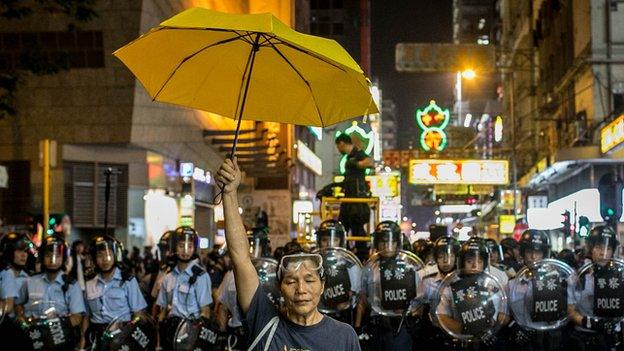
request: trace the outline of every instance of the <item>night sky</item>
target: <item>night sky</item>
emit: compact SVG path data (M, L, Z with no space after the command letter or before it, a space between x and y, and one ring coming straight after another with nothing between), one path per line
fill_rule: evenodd
M407 149L409 140L414 138L416 131L416 126L413 115L416 107L427 105L430 99L434 99L443 106L452 108L453 96L453 74L412 73L400 73L395 70L395 45L400 42L452 42L452 0L371 0L371 52L372 80L377 79L382 90L383 98L393 100L397 105L397 116L399 135L399 147Z

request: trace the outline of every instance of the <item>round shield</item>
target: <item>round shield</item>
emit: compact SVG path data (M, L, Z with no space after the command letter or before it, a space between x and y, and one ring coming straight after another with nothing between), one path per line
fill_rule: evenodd
M367 262L362 273L363 277L362 281L363 287L366 291L369 302L375 312L385 316L401 316L416 297L422 283L420 276L417 271L423 269L424 265L420 259L414 254L407 251L401 250L396 252L386 251L375 253Z
M471 274L461 273L456 271L446 277L440 284L432 301L431 310L436 323L442 327L451 337L466 341L477 340L487 332L497 332L500 328L502 319L507 313L507 300L504 288L495 277L486 272L475 273Z
M217 323L213 320L205 318L199 318L195 319L185 319L181 321L176 330L174 341L174 351L212 350L217 350L218 346L217 344L218 328Z
M526 328L536 330L552 330L560 328L567 324L568 320L567 308L568 304L568 287L574 278L574 270L564 262L552 259L542 259L530 267L526 267L520 271L516 277L508 283L509 289L508 303L517 323Z
M278 262L272 258L264 257L259 258L252 258L252 263L256 270L260 283L266 292L269 298L275 305L279 305L281 301L281 295L277 281L277 277L276 273L278 268Z
M576 308L582 315L592 317L597 317L614 320L624 320L624 296L621 291L624 287L624 261L617 259L611 259L594 263L589 263L583 266L578 272L571 298L574 298Z
M334 313L355 307L357 300L357 294L360 290L362 269L362 265L358 258L351 252L341 247L331 247L313 251L322 256L325 273L325 288L317 308L323 313Z
M155 348L156 332L156 324L154 319L146 313L141 313L129 321L125 321L120 317L114 319L110 322L102 336L102 341L103 350L123 350L127 351L140 350L151 350Z
M60 314L56 303L51 301L36 301L32 304L32 308L35 314L29 317L23 325L23 329L32 343L32 347L36 350L66 350L73 349L77 343L77 339L72 328L68 317Z

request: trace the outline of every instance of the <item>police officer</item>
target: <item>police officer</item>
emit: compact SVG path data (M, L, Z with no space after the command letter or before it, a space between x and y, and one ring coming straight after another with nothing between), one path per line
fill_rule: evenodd
M448 275L455 271L457 264L457 256L459 251L460 245L457 239L445 236L437 239L433 246L433 253L438 270L436 274L427 278L423 281L425 304L422 314L426 316L430 313L430 309L436 294L443 279ZM422 327L419 335L414 335L414 345L417 345L432 349L437 346L444 345L448 347L452 345L451 341L447 335L436 325L432 324L432 319L428 318L422 318Z
M360 290L361 278L361 264L355 256L349 255L348 251L341 252L340 249L330 251L330 248L346 248L346 231L343 225L337 220L331 219L322 222L319 226L316 232L316 236L318 251L323 257L323 262L326 273L325 288L319 307L323 312L334 311L327 313L334 318L348 324L353 324L353 310L351 307L356 300Z
M506 273L507 269L500 261L502 254L502 249L500 245L495 240L490 238L485 238L484 242L489 251L490 255L490 262L488 269L490 274L497 278L503 287L506 287L508 282L509 278L508 274Z
M39 250L39 258L43 272L27 278L26 283L22 285L18 302L21 306L15 309L20 320L31 317L37 318L47 313L53 306L58 317L64 318L68 316L70 326L75 329L81 323L85 308L82 292L78 283L64 272L68 257L68 247L65 241L59 234L55 233L44 238ZM77 340L73 335L63 335L69 340L67 344L75 344ZM69 334L76 333L72 330ZM33 339L33 345L37 341Z
M120 264L122 260L123 247L120 242L109 236L101 235L94 238L91 244L90 251L91 256L96 265L97 276L86 282L86 300L89 313L89 320L88 339L92 345L102 345L101 337L106 328L111 321L122 322L128 322L135 317L147 307L146 302L142 295L136 278L124 270L120 269Z
M2 252L2 267L5 267L0 273L0 300L4 307L5 318L0 326L0 339L13 338L23 336L15 319L14 307L17 301L21 287L29 276L26 267L28 260L34 250L34 245L26 234L10 232L3 236L0 242L0 249ZM17 340L17 344L25 344L29 341L25 339L23 340Z
M619 244L616 233L610 226L598 226L593 228L587 240L587 253L593 264L587 274L583 275L579 271L579 284L575 287L570 285L568 295L568 309L570 317L575 325L575 329L570 340L570 348L574 350L606 350L614 348L621 336L616 334L621 332L621 320L624 315L622 310L624 303L620 298L623 281L621 275L609 263L617 251Z
M359 298L354 326L361 339L365 339L367 335L362 328L366 310L375 304L383 307L384 303L392 307L400 305L409 306L415 302L403 299L396 299L392 301L385 299L376 291L374 282L379 281L382 289L386 270L391 271L386 267L394 262L398 252L402 247L404 238L398 223L390 221L383 221L378 224L372 236L373 240L373 247L378 254L379 263L376 269L372 268L369 262L362 272L362 290ZM365 332L372 333L369 350L412 350L412 340L403 317L383 316L372 307L370 314L369 327ZM412 271L413 278L408 275L398 282L386 279L387 283L402 284L409 280L414 278L414 285L403 287L407 293L403 294L408 298L412 295L414 300L423 293L418 292L420 277ZM405 308L399 310L403 316L410 311L416 314L416 308L409 309ZM391 273L387 278L393 278Z
M502 263L511 270L511 274L510 279L521 269L522 265L520 261L520 251L518 242L512 237L508 237L501 240L500 243L503 252L503 256Z
M158 295L156 303L161 309L159 316L160 328L160 346L167 351L173 349L174 336L180 322L185 319L210 318L210 309L209 305L213 302L211 294L211 282L209 276L198 262L199 236L193 228L186 226L175 229L173 242L175 250L176 265L165 277Z
M532 270L532 274L514 278L509 283L509 303L514 313L514 319L508 324L509 340L509 348L516 350L557 350L563 347L562 332L558 330L544 332L527 328L528 324L549 323L554 323L566 314L565 300L565 293L567 282L553 271L548 273L550 277L548 281L552 286L547 291L539 288L539 282L543 274L536 269L534 265L543 259L550 258L551 249L550 240L547 234L540 230L529 229L524 232L519 240L520 254L526 267ZM552 301L561 300L558 309L551 309L545 313L541 310L524 306L527 301L532 301L534 306L540 300ZM534 279L526 280L526 276L530 276Z
M433 253L433 244L430 240L426 239L419 239L414 241L412 245L412 252L418 256L422 261L425 265L424 269L418 272L423 280L427 278L435 276L438 272Z
M440 299L435 311L436 315L441 326L454 336L471 337L472 348L481 349L492 349L496 341L492 328L496 325L503 325L507 319L506 308L504 304L502 287L496 288L496 285L486 285L489 278L485 274L489 265L489 252L482 239L473 237L460 246L458 258L458 274L455 281L446 286L440 286Z

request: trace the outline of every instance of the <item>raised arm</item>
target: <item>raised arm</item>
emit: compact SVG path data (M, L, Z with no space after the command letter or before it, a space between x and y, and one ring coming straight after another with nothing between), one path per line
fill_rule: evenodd
M249 309L252 299L258 287L259 283L256 271L251 261L249 253L249 245L242 219L238 211L239 207L237 196L237 189L241 180L241 174L235 158L233 162L227 158L219 169L216 179L219 186L225 185L223 192L223 204L225 224L226 243L228 248L233 265L238 301L243 313L247 313Z

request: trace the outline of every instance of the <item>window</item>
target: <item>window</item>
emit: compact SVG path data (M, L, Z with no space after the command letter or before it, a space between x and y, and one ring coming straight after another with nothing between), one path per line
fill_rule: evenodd
M64 162L65 184L65 195L66 209L72 219L73 224L78 228L104 227L106 173L104 173L109 167L118 170L120 174L111 175L111 187L108 211L108 218L109 228L127 226L128 179L128 166L121 164L105 164L86 162Z
M335 35L342 35L344 32L344 24L342 23L333 23L332 28L332 34Z
M104 67L104 57L103 36L101 31L77 31L73 32L8 32L0 33L0 65L12 69L19 69L36 65L40 62L53 62L62 67L75 68L99 68Z

